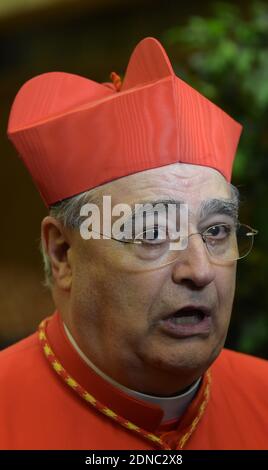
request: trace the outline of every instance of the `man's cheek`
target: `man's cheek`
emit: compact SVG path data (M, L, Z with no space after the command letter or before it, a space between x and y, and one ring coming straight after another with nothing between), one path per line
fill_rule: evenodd
M219 271L216 280L217 289L220 294L220 296L226 303L231 302L235 292L236 272L236 263L234 267L233 265L227 267L222 270Z

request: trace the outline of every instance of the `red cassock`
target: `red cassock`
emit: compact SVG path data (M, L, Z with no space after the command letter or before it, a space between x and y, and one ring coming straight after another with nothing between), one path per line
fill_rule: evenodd
M38 332L0 353L0 449L134 449L268 449L268 365L267 361L225 349L204 376L197 395L179 420L165 425L160 425L163 413L159 407L129 396L106 381L89 368L70 343L65 333L59 313L55 312L53 316L42 324Z

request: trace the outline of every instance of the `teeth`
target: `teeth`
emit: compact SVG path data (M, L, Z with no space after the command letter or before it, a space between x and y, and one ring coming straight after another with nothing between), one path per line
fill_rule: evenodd
M173 317L172 320L175 324L182 324L180 325L190 324L190 325L199 323L202 319L201 315L199 314L191 314L193 315L188 316L190 315L185 316Z
M179 312L174 316L170 319L176 324L180 324L182 325L189 324L196 324L200 322L204 317L204 314L200 311L182 311L180 312Z

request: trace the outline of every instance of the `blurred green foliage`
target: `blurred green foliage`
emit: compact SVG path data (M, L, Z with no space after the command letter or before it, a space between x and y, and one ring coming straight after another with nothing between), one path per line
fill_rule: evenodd
M170 28L163 34L162 42L169 49L174 48L174 56L178 57L174 68L177 75L218 105L243 125L243 131L234 166L232 182L239 188L241 196L241 205L240 220L259 230L253 251L246 259L238 262L237 288L232 320L226 345L237 350L268 358L268 221L267 216L268 194L268 5L258 2L251 2L248 8L221 2L213 5L210 17L191 16L187 24Z

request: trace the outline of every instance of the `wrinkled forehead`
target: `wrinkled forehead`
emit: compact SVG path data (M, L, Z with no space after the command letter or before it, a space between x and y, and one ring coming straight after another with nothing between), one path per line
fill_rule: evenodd
M192 212L197 212L203 202L210 199L227 199L231 198L231 190L230 185L219 171L209 167L190 164L177 163L137 173L119 179L100 187L100 194L110 195L112 199L112 204L124 203L132 205L136 203L145 202L150 202L170 199L188 204L189 208Z

